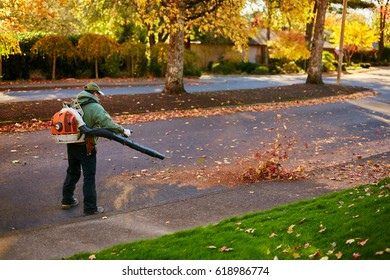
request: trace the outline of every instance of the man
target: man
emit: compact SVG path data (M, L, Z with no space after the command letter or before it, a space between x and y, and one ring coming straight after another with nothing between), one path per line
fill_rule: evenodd
M78 199L73 197L76 185L81 176L81 170L83 171L84 183L83 181L84 211L84 215L100 214L104 212L104 208L97 205L97 200L95 180L96 168L96 147L97 137L93 136L87 136L84 143L77 143L67 144L68 165L66 178L63 184L63 188L62 209L66 210L79 205ZM84 114L83 119L87 126L91 128L105 128L110 130L117 134L122 134L126 136L131 136L131 131L114 122L105 110L99 103L99 98L105 95L96 83L92 82L84 86L84 91L80 92L76 98L79 104L81 104Z

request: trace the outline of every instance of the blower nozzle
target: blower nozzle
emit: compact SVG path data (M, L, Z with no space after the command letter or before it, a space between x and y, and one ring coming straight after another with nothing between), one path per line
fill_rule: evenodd
M92 135L105 138L116 141L117 142L127 146L138 151L153 157L163 160L166 156L154 150L137 143L127 138L117 134L107 129L101 128L90 128L85 125L83 125L79 127L79 131L84 134L87 135Z

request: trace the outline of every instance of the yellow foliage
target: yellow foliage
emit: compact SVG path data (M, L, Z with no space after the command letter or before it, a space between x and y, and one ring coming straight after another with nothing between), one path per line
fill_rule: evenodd
M75 55L75 49L72 44L70 40L65 36L61 35L54 35L50 34L52 35L47 35L41 39L36 42L31 49L32 53L39 54L53 58L54 57L71 57Z
M96 34L87 34L82 36L79 41L77 46L80 56L88 61L92 61L96 59L102 59L107 57L111 54L117 51L118 47L117 43L113 40L104 35Z
M21 52L19 41L10 33L8 33L0 32L0 57L2 56L6 56L14 54L20 54Z
M270 57L278 59L284 59L288 61L295 61L301 59L308 59L310 56L310 52L307 47L305 40L304 35L291 31L282 31L278 32L277 36L267 44L270 49Z

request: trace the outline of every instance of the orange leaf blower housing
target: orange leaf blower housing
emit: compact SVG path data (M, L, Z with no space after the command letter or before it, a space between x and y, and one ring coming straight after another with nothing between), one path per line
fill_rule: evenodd
M83 142L85 139L84 134L81 134L78 129L80 125L79 122L79 117L75 114L79 114L74 109L68 108L64 108L55 114L51 119L51 132L53 136L58 143L72 143Z

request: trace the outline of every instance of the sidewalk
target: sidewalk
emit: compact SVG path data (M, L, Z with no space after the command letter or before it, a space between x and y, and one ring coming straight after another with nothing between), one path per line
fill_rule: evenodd
M249 213L263 210L305 199L316 197L340 189L312 180L279 182L268 182L233 188L227 188L213 193L184 200L141 209L126 213L120 213L78 218L71 223L51 225L22 231L15 231L0 237L0 259L7 260L41 260L65 258L81 252L94 252L121 243L131 242L137 240L153 238L185 229L217 223L223 219L234 216L239 216Z
M147 79L149 78L122 79L70 79L50 81L36 82L5 83L1 84L0 82L0 91L26 91L37 90L60 89L82 89L83 86L90 81L94 81L99 84L100 87L138 87L157 86L161 86L165 84L165 78L159 78ZM193 83L193 82L205 84L212 83L212 82L207 80L203 80L199 78L185 78L184 81L185 84Z

